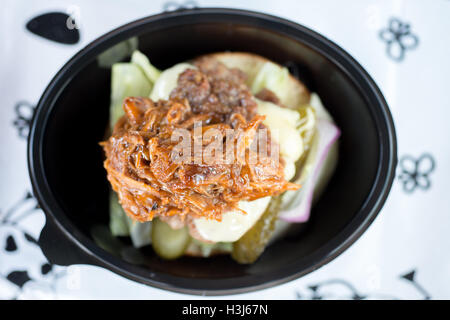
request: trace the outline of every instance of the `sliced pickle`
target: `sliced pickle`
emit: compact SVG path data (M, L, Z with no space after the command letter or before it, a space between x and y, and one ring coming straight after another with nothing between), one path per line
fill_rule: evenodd
M233 243L232 258L239 263L244 264L250 264L256 261L263 252L271 237L274 231L280 204L280 195L272 199L264 213L251 229L246 232L240 239Z
M161 257L165 259L175 259L183 255L190 242L190 238L189 233L187 227L179 229L172 229L167 223L163 222L158 219L154 219L152 227L152 245L155 252Z

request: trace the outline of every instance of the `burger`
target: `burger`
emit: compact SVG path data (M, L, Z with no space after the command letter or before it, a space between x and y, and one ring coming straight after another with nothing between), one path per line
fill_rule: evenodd
M222 52L207 54L186 62L182 62L162 71L153 66L146 55L136 50L131 56L131 61L114 63L111 68L111 99L109 132L106 140L100 143L105 153L104 166L112 188L110 198L110 231L115 236L129 236L135 248L152 245L154 251L163 259L175 259L183 256L208 257L219 254L229 254L236 262L244 264L254 263L270 243L283 236L291 225L307 222L314 201L321 195L337 164L339 130L317 94L311 92L284 67L259 55L243 52Z

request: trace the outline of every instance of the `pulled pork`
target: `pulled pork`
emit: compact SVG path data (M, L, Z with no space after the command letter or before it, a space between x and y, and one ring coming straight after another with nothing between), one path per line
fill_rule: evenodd
M278 194L288 190L298 189L298 185L290 183L284 179L284 164L277 154L272 154L273 145L269 134L263 138L257 133L258 129L265 128L262 122L265 118L256 114L256 105L250 92L245 83L245 74L236 69L228 69L223 64L211 59L201 59L196 61L197 70L188 69L179 76L177 87L172 92L169 100L162 100L155 102L147 98L137 97L129 97L125 99L123 106L125 114L117 123L110 138L101 144L106 154L104 165L109 180L113 188L118 194L121 205L129 216L138 221L147 221L157 217L179 227L184 225L187 218L205 217L220 221L223 213L229 210L238 210L238 202L242 200L252 201L259 198ZM195 132L201 123L199 151L192 147L187 155L178 149L180 138L174 139L174 133L178 130L189 133L190 145L194 146ZM215 159L227 159L226 146L232 146L231 161L218 161L207 163L203 160L210 155L212 144L223 146L223 154L214 154ZM251 147L252 143L264 144L268 151L264 154L258 153L256 160L251 156L258 150ZM215 129L223 135L205 135L210 129ZM233 135L227 135L227 130L232 130Z

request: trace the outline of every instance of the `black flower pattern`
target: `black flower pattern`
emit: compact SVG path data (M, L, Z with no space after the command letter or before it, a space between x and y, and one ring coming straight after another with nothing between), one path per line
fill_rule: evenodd
M429 293L415 280L416 270L413 270L405 274L401 275L401 278L405 280L410 282L414 287L414 288L422 294L425 300L427 300L431 299L431 297Z
M402 157L399 164L401 172L399 176L399 180L403 183L403 190L407 193L411 193L418 188L424 190L428 190L431 186L431 181L429 176L435 169L435 160L430 154L426 153L416 159L410 155L406 155Z
M37 248L34 250L39 250L38 242L35 236L32 235L23 222L26 218L40 212L37 202L30 192L26 192L23 197L8 209L4 211L0 209L0 235L5 234L5 238L0 237L0 241L4 241L0 253L4 252L4 254L13 255L20 254L21 250L26 247ZM54 293L56 292L56 281L66 275L66 270L61 267L56 268L44 259L32 263L28 263L25 265L8 265L9 271L5 274L0 273L0 277L15 285L15 291L12 292L14 299L18 297L26 283L31 282L37 284L42 288L46 287ZM42 277L33 276L30 270L36 267L39 269ZM0 255L0 260L4 259Z
M44 263L41 267L41 273L44 275L48 274L52 269L53 267L52 265L48 263Z
M17 246L14 237L11 235L9 235L6 240L5 251L12 252L17 250Z
M343 279L331 279L316 283L307 287L307 292L302 294L298 291L294 292L297 299L323 300L330 299L344 299L355 300L378 299L398 299L394 296L377 293L363 293L358 290L351 282Z
M8 274L6 278L11 282L17 285L18 287L22 288L25 283L31 280L31 279L29 276L27 271L26 271L20 270L22 271L14 271Z
M26 25L27 30L34 34L44 38L58 43L71 45L79 42L80 36L78 28L73 17L61 12L49 12L32 18Z
M295 291L295 297L298 299L309 299L313 300L336 299L367 300L370 299L385 299L396 300L401 298L394 295L377 292L361 292L349 281L337 278L318 282L308 286L305 291L300 292L299 290ZM411 285L412 294L417 295L417 294L425 300L431 299L430 294L415 280L416 269L399 276L400 279L408 281Z
M13 123L16 128L17 128L19 136L22 138L26 139L28 136L31 120L32 119L35 107L33 105L26 101L20 101L15 105L15 109L16 117Z
M419 42L419 38L415 34L411 33L410 24L402 22L399 18L391 18L389 22L389 26L387 28L380 31L379 35L382 40L387 43L386 51L388 56L395 61L399 62L403 60L405 56L405 51L414 49L418 46Z

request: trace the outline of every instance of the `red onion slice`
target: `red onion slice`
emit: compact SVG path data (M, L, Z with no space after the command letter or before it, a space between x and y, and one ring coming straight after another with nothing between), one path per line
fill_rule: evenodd
M295 223L305 222L309 219L313 198L315 188L318 176L329 153L331 147L340 136L340 132L339 128L329 121L322 119L317 119L317 127L318 141L316 157L311 173L304 183L293 201L293 208L280 212L280 219L290 222Z

